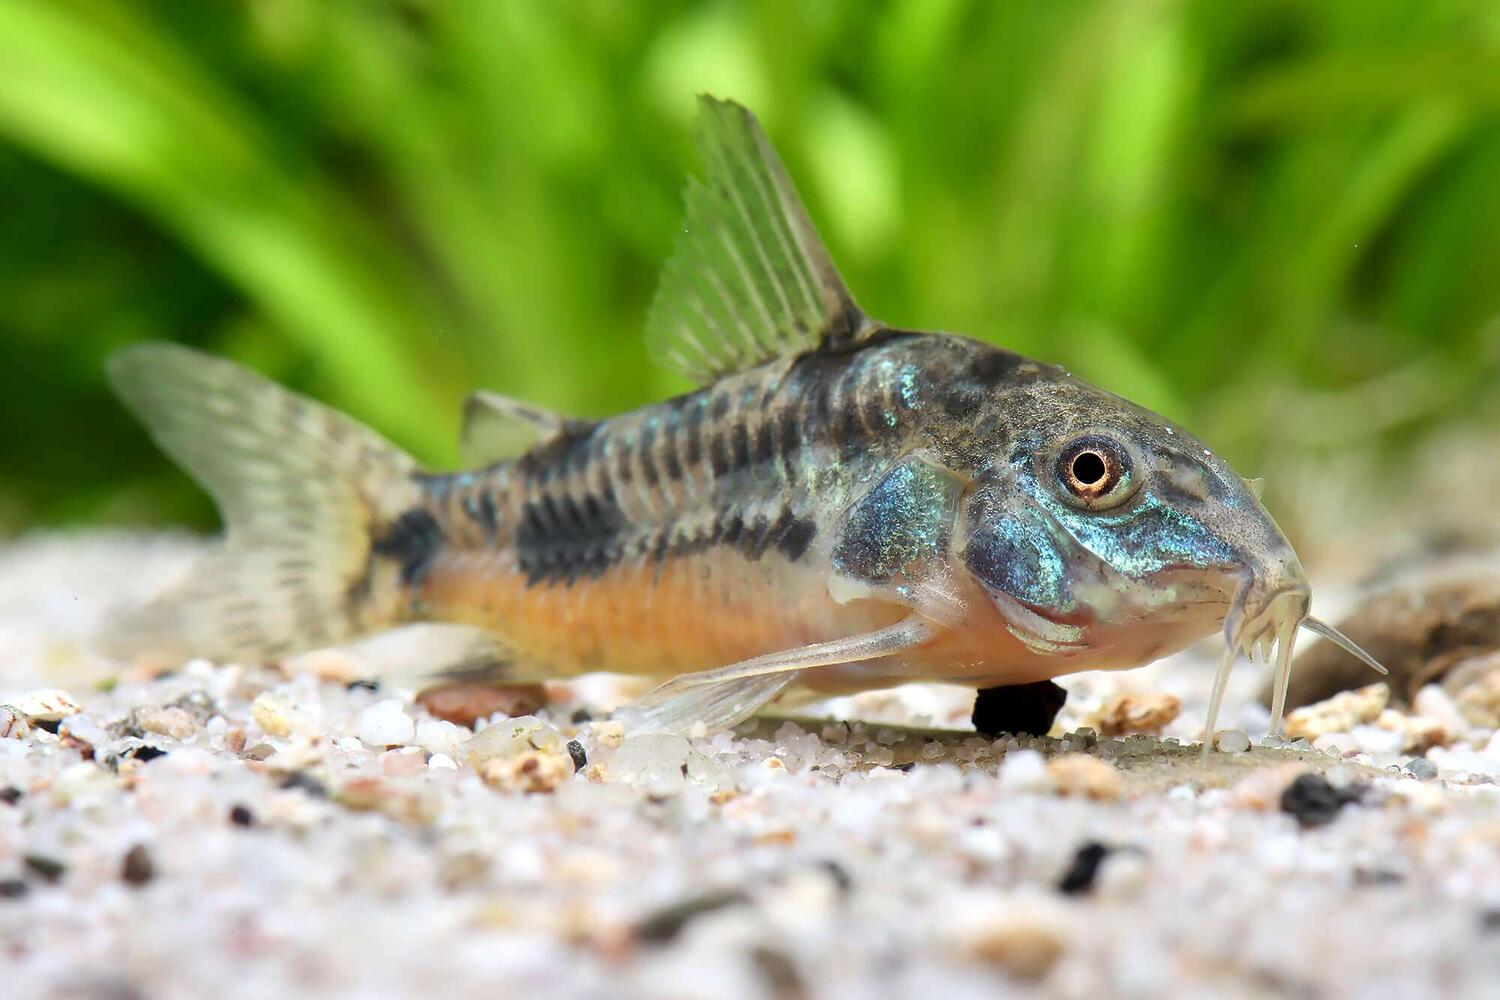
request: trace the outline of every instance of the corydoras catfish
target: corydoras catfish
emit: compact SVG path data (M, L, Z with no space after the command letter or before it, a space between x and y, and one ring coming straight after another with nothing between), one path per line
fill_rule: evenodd
M362 425L228 362L164 343L127 347L110 360L112 384L153 435L220 503L227 534L184 585L140 609L120 633L130 645L231 660L267 660L415 622L453 622L482 629L502 649L477 679L505 685L608 669L664 679L629 715L638 732L728 726L787 692L847 692L927 679L1016 691L1078 670L1135 668L1221 630L1228 646L1214 686L1208 734L1235 655L1277 652L1277 692L1284 692L1298 625L1351 645L1309 614L1309 586L1296 554L1246 481L1181 426L1051 366L963 336L894 329L864 314L846 288L766 136L744 107L703 97L696 131L706 175L686 188L686 220L647 319L653 355L702 388L607 420L573 419L487 392L470 397L465 436L483 460L472 472L432 473Z

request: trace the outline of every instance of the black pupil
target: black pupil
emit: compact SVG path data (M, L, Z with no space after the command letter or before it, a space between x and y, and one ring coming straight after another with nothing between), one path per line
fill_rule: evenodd
M1072 470L1075 479L1081 484L1088 486L1096 485L1105 477L1106 471L1105 461L1102 456L1094 452L1083 452L1073 459Z

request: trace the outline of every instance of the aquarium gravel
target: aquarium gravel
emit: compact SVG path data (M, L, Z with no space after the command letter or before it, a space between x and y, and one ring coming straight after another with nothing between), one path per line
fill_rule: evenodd
M170 577L196 547L185 539L90 536L25 540L0 551L0 704L16 706L0 745L0 948L6 980L30 994L88 998L509 997L798 998L1059 996L1486 996L1500 976L1500 741L1472 726L1420 752L1405 750L1405 720L1346 711L1353 730L1280 741L1264 737L1267 711L1250 701L1265 668L1239 665L1217 753L1201 762L1195 743L1214 655L1187 653L1141 672L1073 677L1057 736L988 738L963 731L967 696L950 688L914 687L841 699L792 719L755 720L734 733L629 737L606 714L631 692L607 677L549 686L549 703L530 717L489 716L473 730L431 717L405 689L195 660L159 677L132 674L89 651L88 639L110 607ZM1089 722L1125 694L1144 701L1163 691L1182 698L1181 714L1136 712L1157 731L1104 736Z

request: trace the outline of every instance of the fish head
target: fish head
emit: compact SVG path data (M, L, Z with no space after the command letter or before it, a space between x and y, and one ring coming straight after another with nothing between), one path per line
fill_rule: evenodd
M1252 651L1299 624L1308 613L1310 589L1297 555L1250 485L1191 433L1162 417L1055 369L1016 388L1001 405L1009 422L965 499L959 542L964 563L998 607L1010 631L1035 651L1073 659L1068 669L1132 667L1179 649L1222 627L1232 649Z

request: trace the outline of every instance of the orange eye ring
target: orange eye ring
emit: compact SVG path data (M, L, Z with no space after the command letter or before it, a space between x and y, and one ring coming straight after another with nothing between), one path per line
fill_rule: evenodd
M1092 435L1071 442L1058 456L1056 471L1058 479L1068 500L1088 510L1106 509L1122 502L1133 492L1129 463L1124 450L1114 442L1102 436Z

